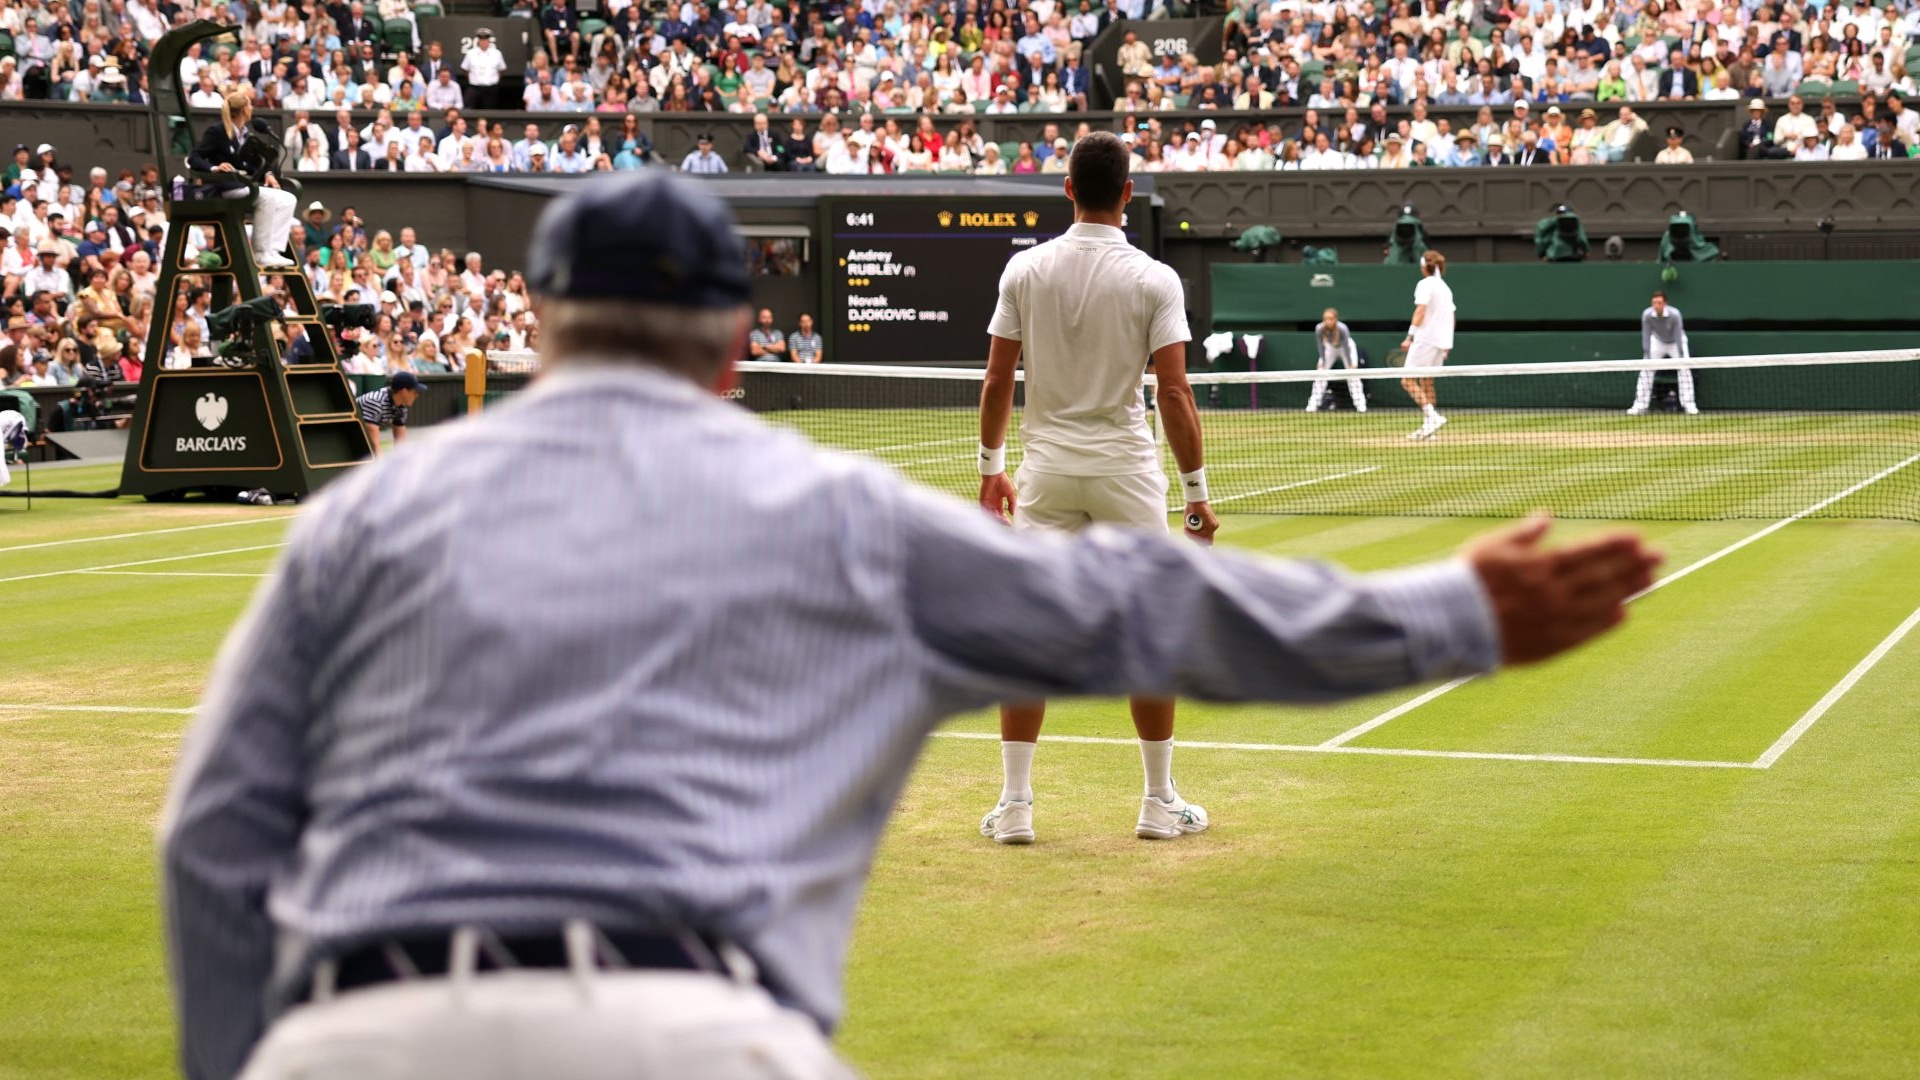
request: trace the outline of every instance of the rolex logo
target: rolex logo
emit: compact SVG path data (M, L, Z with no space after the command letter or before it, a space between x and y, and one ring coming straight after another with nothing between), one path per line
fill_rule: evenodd
M950 211L940 211L936 216L941 227L945 228L951 226L954 216Z
M1040 216L1036 211L1029 210L1024 213L1023 218L1026 227L1030 229L1036 227L1040 220Z

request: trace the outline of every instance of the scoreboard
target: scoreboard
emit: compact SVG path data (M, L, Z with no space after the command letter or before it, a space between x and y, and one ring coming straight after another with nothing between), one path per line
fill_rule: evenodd
M983 364L987 353L987 327L997 303L999 278L1012 255L1063 233L1073 224L1073 206L1056 188L1038 188L1033 196L880 196L823 200L824 234L828 239L824 300L827 360L834 363ZM1130 205L1125 231L1134 244L1142 241L1146 199L1137 197Z

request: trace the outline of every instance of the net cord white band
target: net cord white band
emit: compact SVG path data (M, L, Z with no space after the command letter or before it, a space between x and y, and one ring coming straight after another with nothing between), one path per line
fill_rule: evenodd
M1675 361L1640 358L1622 360L1445 366L1421 371L1419 377L1462 378L1509 376L1598 374L1672 369ZM1732 368L1794 367L1912 362L1920 360L1920 349L1895 349L1812 354L1800 353L1706 357L1688 356L1686 366L1696 371ZM786 362L740 361L735 369L742 372L946 380L979 382L984 377L984 368L894 365L796 364ZM1190 373L1187 380L1194 386L1310 383L1324 374L1312 368L1292 370ZM1372 367L1345 371L1342 376L1366 379L1406 379L1404 368ZM514 365L537 364L537 353L489 352L489 360ZM1156 385L1153 374L1144 376L1145 385ZM1016 371L1016 378L1024 379L1024 371Z

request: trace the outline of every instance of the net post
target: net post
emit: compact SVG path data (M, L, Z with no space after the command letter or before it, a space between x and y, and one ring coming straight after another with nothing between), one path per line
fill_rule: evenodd
M467 404L467 414L472 415L482 412L486 392L487 372L488 365L486 354L477 349L467 351L465 358L464 387Z

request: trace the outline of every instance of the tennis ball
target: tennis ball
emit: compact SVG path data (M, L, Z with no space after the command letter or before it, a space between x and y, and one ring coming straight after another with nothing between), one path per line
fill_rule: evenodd
M1670 283L1677 279L1679 275L1676 267L1669 265L1662 269L1661 274L1661 281Z
M1179 229L1183 232L1190 231L1191 227L1190 222L1184 220L1179 223Z

